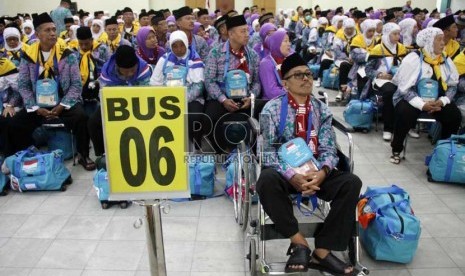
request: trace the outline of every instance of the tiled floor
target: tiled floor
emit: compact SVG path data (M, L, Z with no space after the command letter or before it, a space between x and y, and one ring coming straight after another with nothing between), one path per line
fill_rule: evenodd
M124 211L115 206L108 210L102 210L92 187L93 173L86 172L79 166L73 167L69 164L75 181L66 192L47 192L20 194L11 192L5 197L0 197L0 275L10 276L15 275L125 275L150 275L145 238L144 227L136 230L132 224L142 216L142 208L134 205ZM389 163L390 146L381 140L381 132L372 131L367 134L355 133L355 173L362 178L364 186L398 184L410 193L413 207L422 224L422 235L417 254L412 263L405 265L373 261L363 253L362 261L371 271L371 275L420 276L439 275L465 275L465 187L459 186L429 183L425 175L426 168L423 164L424 156L430 153L432 147L424 134L419 140L410 139L407 159L397 166ZM234 221L231 201L223 197L202 201L172 204L171 212L163 217L163 223L168 276L246 276L244 261L244 235ZM277 242L269 252L278 259L285 260L284 253L287 244ZM342 107L331 107L336 116L342 117ZM329 92L333 98L335 92ZM319 275L313 272L308 275Z

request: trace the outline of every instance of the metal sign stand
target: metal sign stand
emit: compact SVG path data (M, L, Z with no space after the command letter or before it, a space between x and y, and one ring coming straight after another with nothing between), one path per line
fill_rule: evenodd
M167 276L166 267L164 247L162 226L161 209L166 215L169 211L170 207L171 206L163 204L167 201L161 200L156 200L152 201L135 201L135 203L141 206L145 207L145 217L147 244L149 259L151 275L154 276ZM143 223L141 219L138 226L135 225L136 228L140 228Z

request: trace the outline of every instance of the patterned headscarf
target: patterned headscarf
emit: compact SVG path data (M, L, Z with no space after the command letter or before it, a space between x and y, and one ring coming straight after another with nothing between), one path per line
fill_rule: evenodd
M411 18L406 18L399 23L399 27L401 28L401 34L403 39L402 43L406 46L411 46L413 43L414 33L414 29L417 24L416 20L415 20Z
M433 47L434 40L437 35L440 35L444 33L441 29L434 27L430 27L432 28L427 28L419 32L417 36L417 45L425 50L427 54L429 54L433 59L437 56L434 52L434 45Z
M391 53L396 54L397 52L397 45L396 43L392 43L390 39L390 34L395 31L401 31L400 26L394 23L388 23L383 26L383 30L382 41L385 46Z

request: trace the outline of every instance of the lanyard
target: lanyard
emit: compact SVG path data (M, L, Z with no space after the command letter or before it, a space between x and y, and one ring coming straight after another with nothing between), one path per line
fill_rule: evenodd
M282 86L282 81L277 69L277 65L278 66L276 62L272 56L271 57L271 53L270 56L274 66L274 73L276 77L278 83L282 88L283 84Z
M279 131L279 138L277 139L281 140L283 137L285 126L287 120L288 106L288 94L284 95L282 100L281 103L281 107ZM311 131L312 125L312 121L313 117L312 112L313 109L311 107L308 117L307 136L306 143L308 144L310 140Z
M223 79L226 79L226 76L229 69L230 61L230 45L229 40L228 40L225 45L226 49L226 57L225 61L224 74ZM249 65L249 57L248 53L246 49L244 49L245 53L246 60ZM250 68L249 69L250 71Z

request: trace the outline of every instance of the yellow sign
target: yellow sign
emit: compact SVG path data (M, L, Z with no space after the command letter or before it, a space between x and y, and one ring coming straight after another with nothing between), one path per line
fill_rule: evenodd
M187 110L186 91L183 87L168 88L164 87L105 87L101 93L102 115L107 164L110 187L110 200L128 200L147 199L180 198L190 197L188 182L188 165L184 158L187 146L187 125L185 115Z

